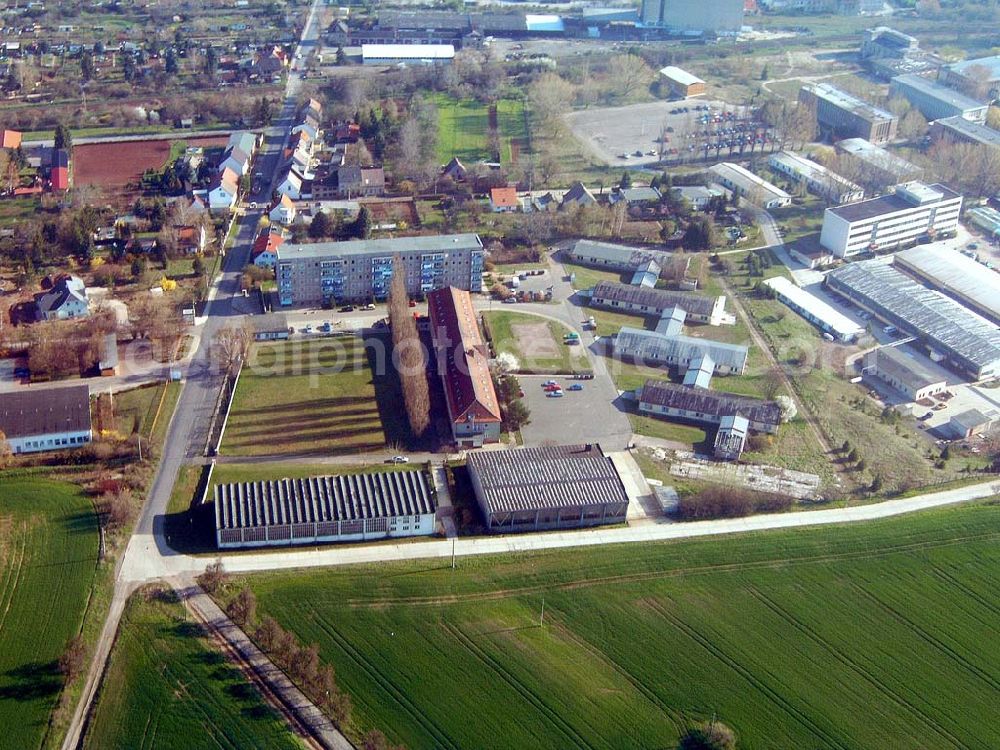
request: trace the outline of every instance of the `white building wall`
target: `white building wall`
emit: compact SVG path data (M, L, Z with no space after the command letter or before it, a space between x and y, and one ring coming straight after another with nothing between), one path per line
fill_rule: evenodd
M230 549L275 546L283 546L376 540L380 539L431 535L435 532L436 520L434 513L411 516L405 516L374 519L365 519L364 530L342 533L342 529L351 522L324 524L309 523L296 525L293 533L288 525L249 529L216 529L217 546L221 549ZM332 534L328 528L320 529L316 527L332 527ZM385 520L385 524L371 523Z
M77 448L87 444L91 441L92 433L88 431L56 433L6 439L12 453L17 454Z

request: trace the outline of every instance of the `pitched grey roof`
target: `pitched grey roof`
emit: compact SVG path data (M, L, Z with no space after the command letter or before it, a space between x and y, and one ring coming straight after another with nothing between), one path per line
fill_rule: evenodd
M436 505L424 471L396 471L364 474L321 476L293 479L222 484L215 487L214 498L217 529L263 527L286 524L334 522L398 516L408 516L435 513Z
M867 364L876 366L876 373L892 378L914 390L918 390L932 384L943 382L945 379L933 373L919 362L892 345L875 349L868 356Z
M581 507L615 503L628 503L628 498L621 480L610 458L605 457L598 444L573 445L470 452L467 459L469 469L482 482L484 510L488 513L557 508Z
M670 308L679 307L690 315L711 316L716 302L715 298L687 292L681 292L628 285L617 282L601 281L594 288L592 295L592 304L604 304L615 301L628 304L649 307L659 313Z
M714 391L689 387L674 383L650 380L645 383L639 399L641 404L649 404L699 413L717 418L733 415L743 416L752 422L776 425L780 424L781 408L776 402L766 401Z
M37 298L36 303L38 310L42 313L51 312L57 310L70 300L74 299L86 303L87 299L85 284L78 276L67 276L58 280L51 289Z
M250 317L250 323L256 333L287 331L289 327L288 322L288 317L284 314L274 312L260 315L255 315Z
M682 335L673 335L629 327L622 327L616 336L614 346L618 354L653 365L670 361L692 363L697 359L707 354L717 367L722 366L741 372L745 369L748 353L747 346L718 342L713 340Z
M640 266L652 260L663 266L671 256L670 252L647 248L640 248L610 243L588 240L578 240L570 253L578 260L596 259L625 270L634 270Z
M22 391L0 394L0 428L8 438L18 438L66 432L83 432L91 429L91 420L88 385L75 385L64 387Z

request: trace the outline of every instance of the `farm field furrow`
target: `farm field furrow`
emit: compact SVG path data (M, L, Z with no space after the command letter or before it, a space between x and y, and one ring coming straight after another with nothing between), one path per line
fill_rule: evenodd
M0 566L4 571L0 593L0 721L5 727L0 747L21 750L42 746L51 714L58 702L64 681L58 670L58 660L67 642L79 633L83 614L96 572L98 544L97 520L90 500L71 485L9 474L0 481Z
M252 748L290 750L304 746L241 673L221 653L168 590L144 590L135 595L128 604L83 748L214 748L237 750Z
M715 716L736 729L744 748L986 748L1000 745L1000 723L992 720L1000 703L1000 657L990 649L1000 598L984 581L994 581L1000 569L1000 508L985 503L863 525L639 546L635 545L462 560L457 569L405 563L320 572L261 575L247 579L259 598L261 612L273 616L305 642L318 642L323 660L335 665L340 683L356 698L352 732L357 737L374 725L409 747L556 748L671 747L686 724Z

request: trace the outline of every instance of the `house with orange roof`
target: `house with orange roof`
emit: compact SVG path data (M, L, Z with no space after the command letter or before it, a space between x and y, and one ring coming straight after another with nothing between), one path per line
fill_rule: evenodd
M505 212L513 212L518 210L520 206L516 188L512 187L496 187L491 189L490 194L490 200L491 210L496 213Z
M469 292L450 286L428 292L427 296L431 333L437 371L441 379L446 398L449 421L456 444L460 447L480 447L485 444L499 442L502 420L499 403L489 368L489 351L479 331L475 309Z

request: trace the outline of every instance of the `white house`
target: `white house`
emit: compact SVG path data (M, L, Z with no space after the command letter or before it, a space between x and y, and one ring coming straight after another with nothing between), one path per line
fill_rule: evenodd
M272 206L269 213L269 217L272 222L284 225L290 225L294 220L296 216L296 208L294 203L288 196L283 194Z
M89 390L88 385L75 385L67 387L20 391L0 394L0 428L3 432L11 452L15 454L75 448L90 443L92 436Z
M292 200L299 200L302 196L302 190L303 176L293 167L289 167L275 189L277 193L283 196L287 196Z
M214 212L231 210L236 202L238 191L238 175L227 168L214 178L208 189L208 196L209 210Z
M89 314L89 301L84 281L76 276L68 275L57 279L49 290L36 297L36 308L38 320L62 320L83 317Z
M250 155L239 149L228 150L219 165L220 172L228 168L238 175L242 176L248 173L250 169Z

